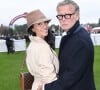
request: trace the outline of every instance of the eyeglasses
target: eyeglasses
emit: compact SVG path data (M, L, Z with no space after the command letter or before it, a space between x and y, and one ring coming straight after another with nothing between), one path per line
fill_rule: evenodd
M71 14L59 15L55 16L58 18L56 19L62 20L64 16L65 19L70 19L72 15L76 14L75 13L75 12Z

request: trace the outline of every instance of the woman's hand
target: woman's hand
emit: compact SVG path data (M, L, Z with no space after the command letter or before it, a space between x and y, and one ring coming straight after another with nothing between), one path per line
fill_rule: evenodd
M42 90L42 89L44 82L42 80L38 86L37 90Z

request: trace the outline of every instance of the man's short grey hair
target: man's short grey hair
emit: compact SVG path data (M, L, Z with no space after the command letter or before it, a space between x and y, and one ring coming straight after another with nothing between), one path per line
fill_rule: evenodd
M79 8L78 4L72 0L66 0L59 2L57 6L57 11L59 7L62 6L71 4L72 5L75 7L75 11L78 12L80 11Z

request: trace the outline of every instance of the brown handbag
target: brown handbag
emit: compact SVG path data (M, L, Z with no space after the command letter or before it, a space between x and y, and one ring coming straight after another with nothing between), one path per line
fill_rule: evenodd
M34 81L34 77L28 72L23 72L24 64L25 66L25 60L22 65L22 70L21 68L22 72L20 74L20 84L21 90L31 90L33 81Z

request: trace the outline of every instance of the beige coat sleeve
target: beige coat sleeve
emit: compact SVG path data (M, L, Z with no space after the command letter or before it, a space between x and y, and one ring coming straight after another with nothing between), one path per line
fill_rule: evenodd
M37 63L39 68L37 69L39 70L38 74L42 77L43 77L43 80L50 81L52 81L56 79L56 73L53 61L54 57L54 56L49 47L44 47L42 48L41 46L41 50L39 54L37 55L39 55L38 58L38 62Z
M31 73L33 73L34 76L41 78L41 80L46 81L44 82L48 83L57 79L56 74L56 73L52 59L53 61L54 57L54 56L49 47L49 46L44 45L42 44L43 45L38 45L37 49L34 45L34 47L30 47L32 48L27 52L27 62L28 60L27 64L28 68Z

